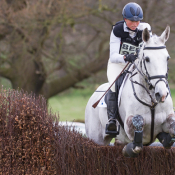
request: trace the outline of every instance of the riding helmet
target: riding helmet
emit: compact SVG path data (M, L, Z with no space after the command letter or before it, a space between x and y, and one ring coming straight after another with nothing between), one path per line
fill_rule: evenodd
M126 4L124 7L122 12L123 18L128 19L132 21L141 21L143 18L143 11L141 7L136 3L131 2L131 3Z

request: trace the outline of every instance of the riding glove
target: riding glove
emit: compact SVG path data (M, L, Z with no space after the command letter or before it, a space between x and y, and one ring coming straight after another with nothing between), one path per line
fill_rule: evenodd
M124 61L125 59L125 63L127 61L132 63L133 62L137 59L137 55L131 54L126 54L125 57Z

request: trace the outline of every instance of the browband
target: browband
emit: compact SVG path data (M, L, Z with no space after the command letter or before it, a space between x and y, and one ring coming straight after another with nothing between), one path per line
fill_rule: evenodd
M143 51L144 50L149 50L162 49L166 48L166 46L162 46L158 47L144 47Z

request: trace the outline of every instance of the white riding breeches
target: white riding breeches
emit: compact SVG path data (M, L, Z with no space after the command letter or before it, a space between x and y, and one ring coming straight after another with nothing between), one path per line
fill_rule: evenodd
M111 85L115 80L117 77L121 72L126 65L128 63L112 63L109 61L108 60L107 73L107 77L110 85L111 87ZM114 92L115 92L115 83L114 83L111 88L111 91Z

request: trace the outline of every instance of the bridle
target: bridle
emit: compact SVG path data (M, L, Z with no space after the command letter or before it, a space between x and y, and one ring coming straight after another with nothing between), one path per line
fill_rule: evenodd
M163 81L164 81L166 85L168 85L167 80L167 73L166 75L162 75L150 76L147 70L146 63L145 65L144 52L141 60L140 63L141 70L140 71L137 66L133 61L135 68L131 73L130 71L131 75L130 80L131 82L134 95L137 100L144 105L149 107L151 111L151 136L150 143L149 142L146 146L152 143L154 140L154 126L155 110L156 105L157 107L158 102L154 100L154 99L150 93L150 92L148 91L154 88L154 89L158 82ZM145 89L151 99L152 105L148 104L139 98L136 93L135 89L134 84L140 85L141 87ZM149 90L147 88L142 84L136 81L133 81L133 76L134 76L139 72L145 80L146 82L149 86ZM154 50L163 49L167 47L165 46L160 46L158 47L144 47L143 50ZM150 80L152 80L153 79L158 79L154 86L151 84ZM143 72L142 63L144 66L146 74ZM139 71L137 72L133 74L133 73L136 68ZM165 79L165 80L163 79L164 77Z
M150 76L147 70L147 69L144 57L144 52L143 54L141 62L140 60L140 65L142 72L143 76L144 75L146 83L149 85L149 89L151 90L151 89L155 88L155 86L156 86L158 82L163 81L164 83L165 81L166 87L168 83L167 82L167 73L166 75L162 75ZM143 50L157 50L166 48L166 46L161 46L157 47L144 47ZM151 80L154 79L158 79L154 86L152 85ZM142 61L146 72L146 75L144 74L142 66ZM164 77L165 79L165 80L163 79Z

